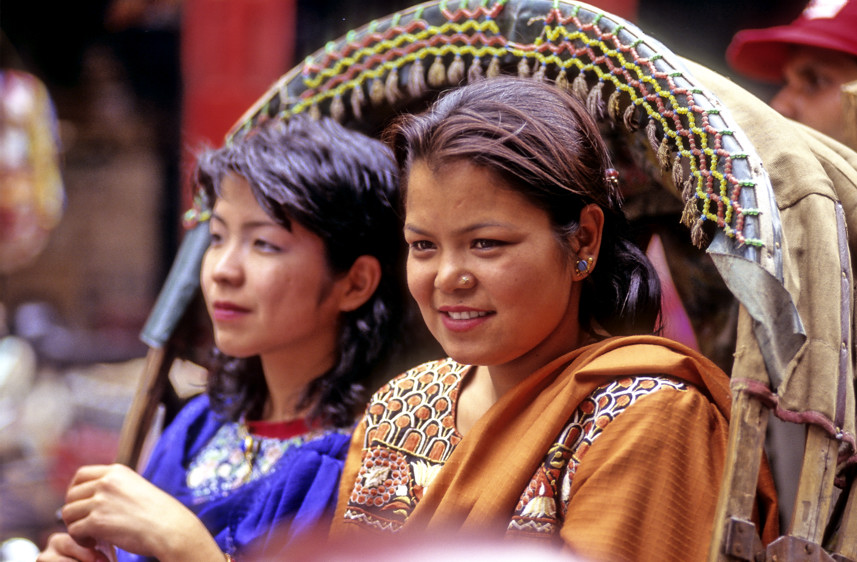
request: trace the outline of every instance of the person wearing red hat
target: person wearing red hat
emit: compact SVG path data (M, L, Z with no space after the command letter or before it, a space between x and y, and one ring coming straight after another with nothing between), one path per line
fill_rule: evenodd
M811 127L857 150L857 132L848 130L857 126L843 117L842 86L857 80L857 0L811 0L797 19L790 24L762 29L740 30L733 38L726 52L726 60L737 71L751 78L784 84L771 101L771 106L784 115Z

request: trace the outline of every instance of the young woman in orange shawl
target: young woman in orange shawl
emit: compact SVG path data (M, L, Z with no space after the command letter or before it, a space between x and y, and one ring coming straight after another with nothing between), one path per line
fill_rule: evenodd
M500 78L474 83L446 94L426 113L401 117L386 133L403 173L409 287L432 334L450 357L418 366L386 384L372 398L350 447L332 537L351 536L360 529L430 534L537 539L561 546L588 560L704 560L707 554L727 441L730 400L728 378L710 360L679 344L654 335L661 305L658 278L644 254L626 238L618 184L598 128L578 101L556 87L532 80ZM772 491L760 511L770 530L776 516ZM768 473L763 471L764 490L773 490Z

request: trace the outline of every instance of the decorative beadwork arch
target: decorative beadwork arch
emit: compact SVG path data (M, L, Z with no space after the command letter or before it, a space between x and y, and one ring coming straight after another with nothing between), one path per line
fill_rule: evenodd
M346 125L373 133L398 112L423 107L443 89L505 73L555 82L582 99L595 119L614 127L625 145L659 169L659 183L680 195L685 205L681 220L689 229L693 244L708 249L727 285L757 322L756 330L769 371L777 377L805 340L799 315L784 287L780 220L769 178L752 146L718 99L695 80L679 57L629 22L583 3L554 0L440 1L424 3L372 22L324 46L274 84L238 122L226 139L239 137L265 121L304 112L329 115Z

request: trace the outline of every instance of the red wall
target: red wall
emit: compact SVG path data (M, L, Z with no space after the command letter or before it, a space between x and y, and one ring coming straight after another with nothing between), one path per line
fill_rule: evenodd
M185 175L191 168L194 155L204 145L219 146L230 128L253 103L285 72L293 66L296 0L186 0L183 7L182 50L182 68L184 84L183 117L183 156Z

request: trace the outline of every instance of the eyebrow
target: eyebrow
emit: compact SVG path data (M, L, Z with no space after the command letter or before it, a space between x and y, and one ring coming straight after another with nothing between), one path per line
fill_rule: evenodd
M241 224L241 228L245 230L264 227L274 227L285 228L284 226L270 219L268 220L256 220ZM216 220L224 225L226 221L221 216L212 211L211 218L212 221Z
M458 233L467 233L479 230L485 228L495 227L513 229L515 228L505 223L495 222L483 222L470 225L455 232ZM429 232L409 223L406 223L404 229L420 235L426 235L430 234Z

